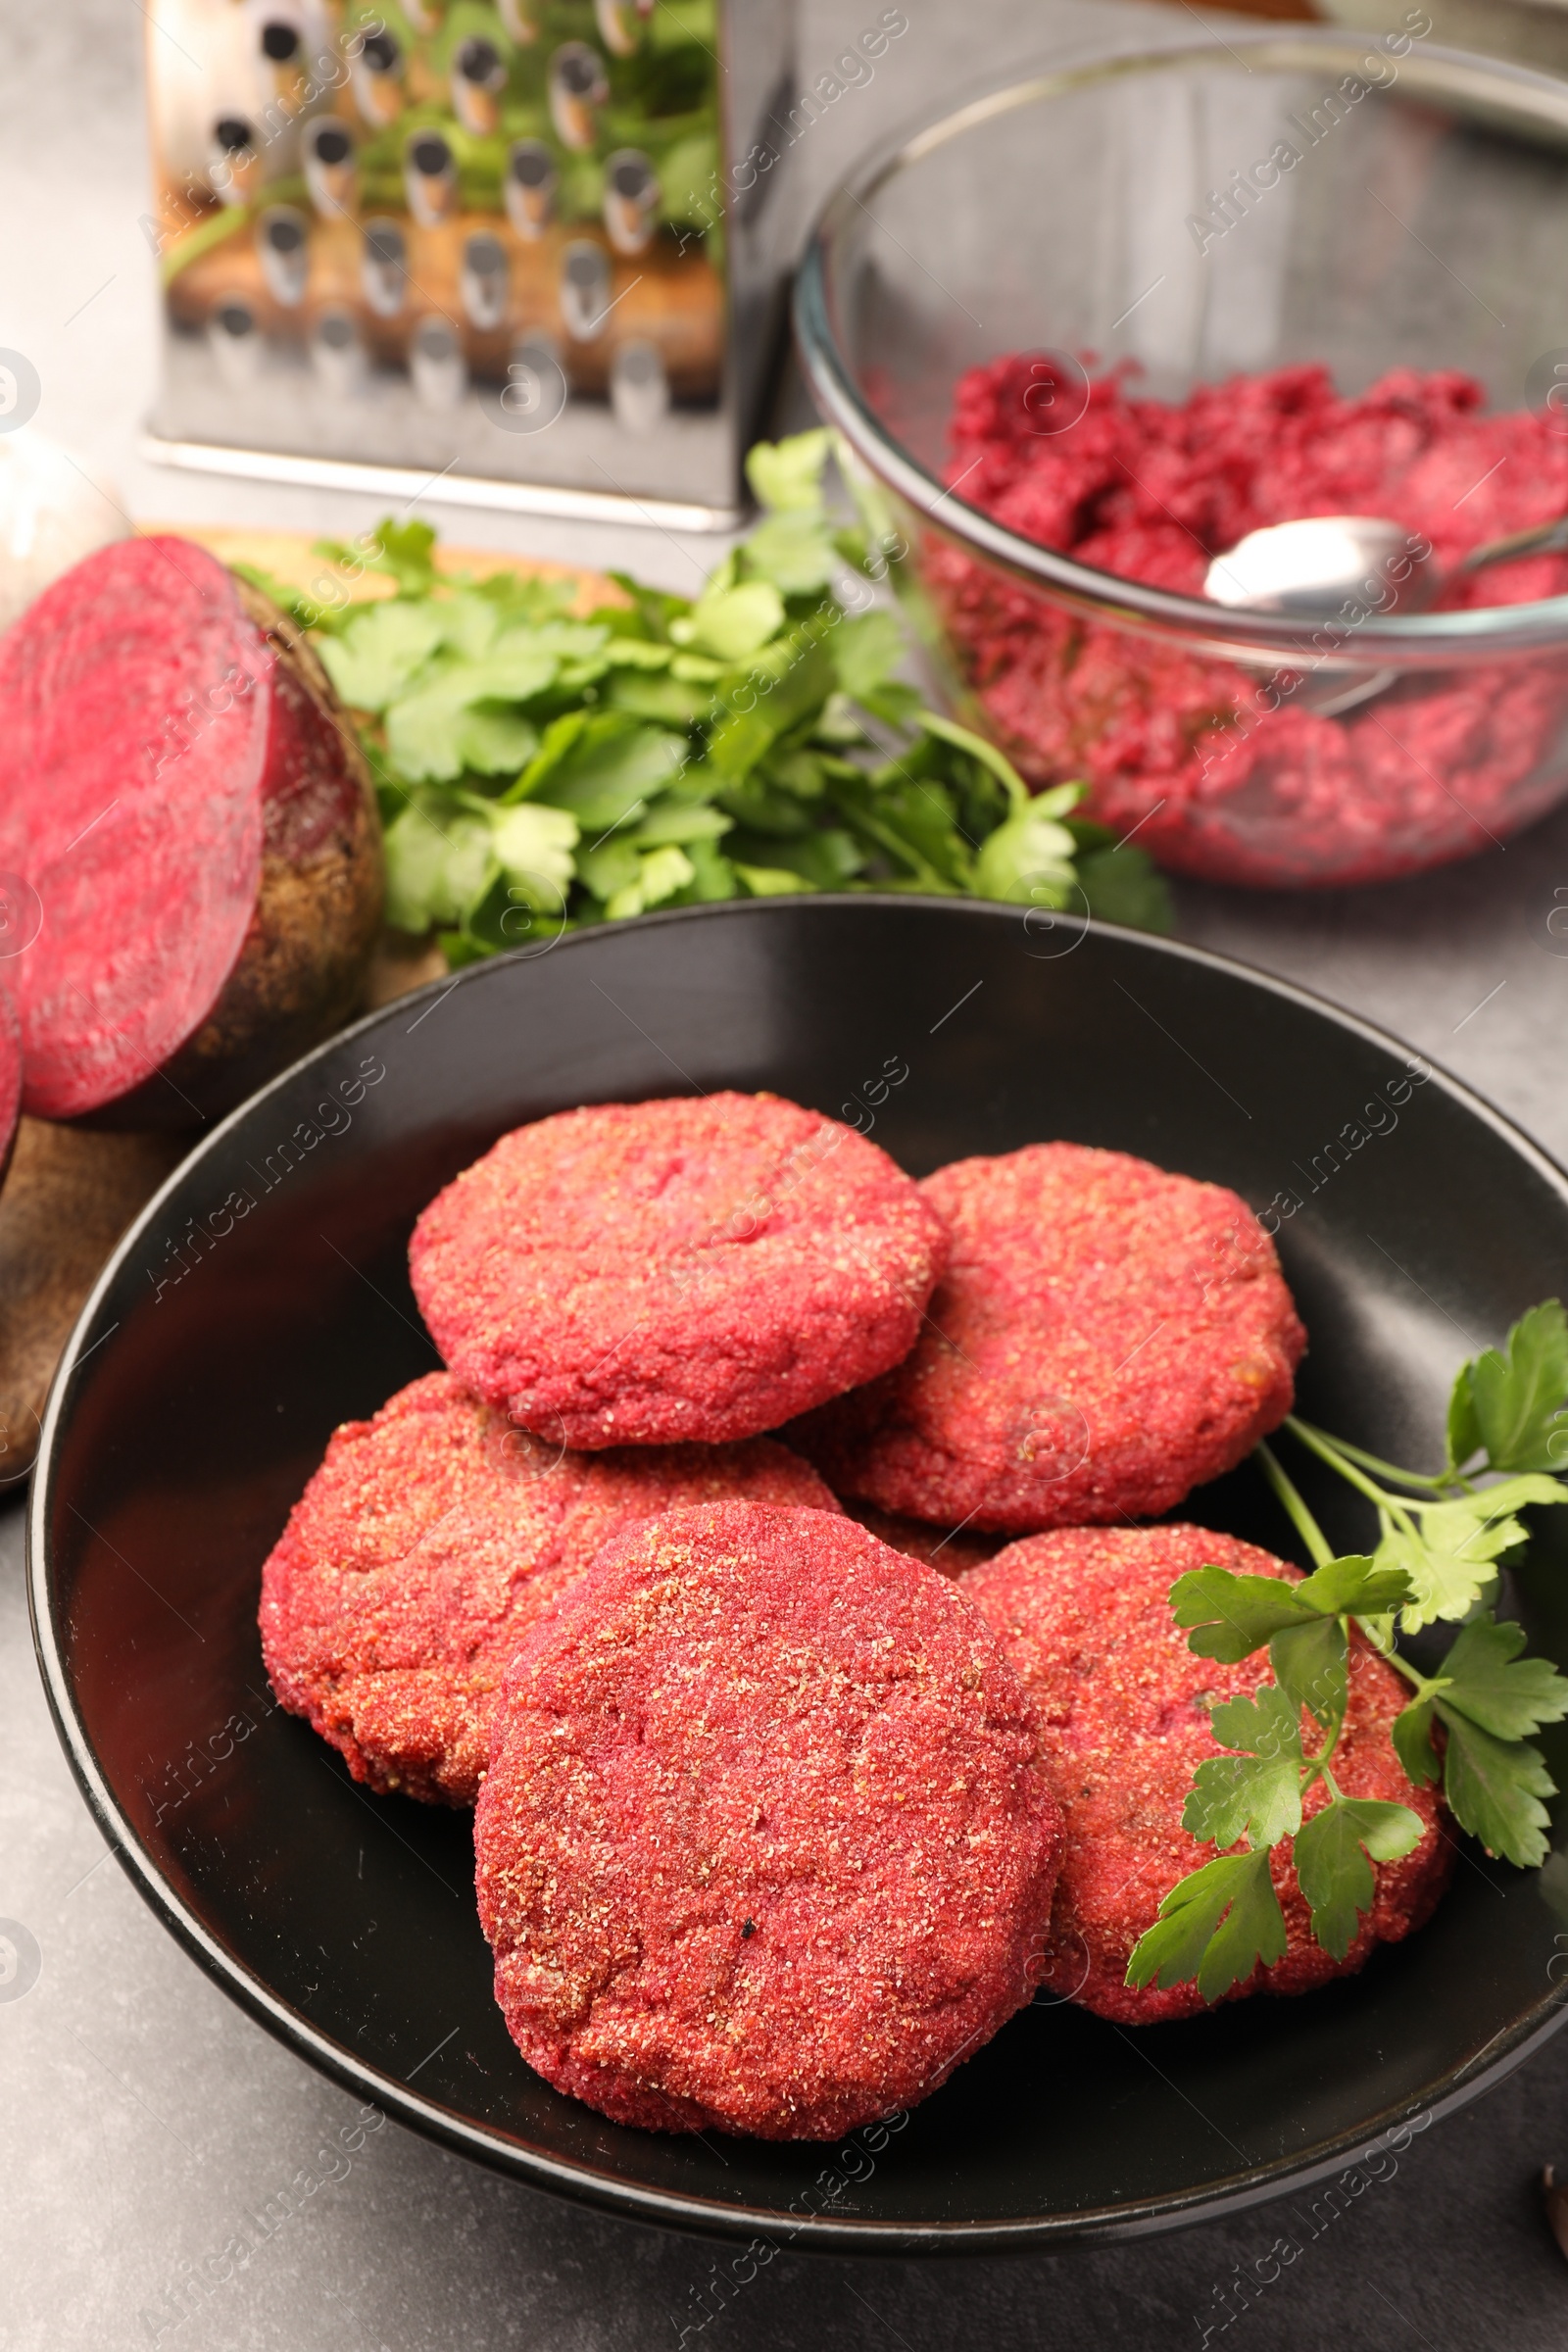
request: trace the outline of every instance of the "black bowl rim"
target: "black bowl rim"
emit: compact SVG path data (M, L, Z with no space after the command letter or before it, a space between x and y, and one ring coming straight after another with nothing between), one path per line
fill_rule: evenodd
M291 1064L206 1134L134 1220L107 1262L66 1344L48 1396L28 1504L25 1570L34 1647L54 1726L89 1810L138 1893L214 1983L296 2054L411 2128L515 2180L643 2223L726 2238L781 2240L791 2249L838 2254L1025 2253L1151 2234L1245 2209L1344 2171L1403 2126L1448 2114L1496 2084L1568 2019L1568 1983L1553 1988L1473 2057L1435 2082L1421 2096L1396 2102L1305 2159L1283 2156L1188 2191L1082 2212L1003 2222L899 2223L800 2216L656 2190L528 2149L414 2092L313 2027L220 1946L164 1879L120 1808L100 1769L75 1701L54 1607L47 1528L66 1396L102 1298L165 1202L230 1130L305 1069L402 1010L484 981L484 974L530 958L526 952L485 959L368 1013ZM1305 989L1205 949L1124 927L1087 922L1076 925L1224 975L1309 1011L1380 1050L1408 1054L1405 1042ZM1424 1056L1435 1086L1498 1135L1568 1205L1568 1173L1484 1098ZM1014 922L1019 908L916 894L819 894L815 903L845 912L869 906L926 906L964 920ZM793 897L676 909L637 919L650 927L741 919L765 921L800 906ZM560 949L580 952L597 931L566 936Z
M816 214L798 271L792 305L796 341L814 402L861 463L947 542L1085 613L1148 634L1198 640L1196 649L1220 659L1239 659L1243 651L1313 661L1322 619L1293 619L1217 606L1087 565L1025 538L971 505L928 472L877 418L855 383L833 331L827 289L830 249L870 212L870 200L897 172L979 122L1100 80L1195 62L1277 62L1282 69L1312 55L1333 56L1348 69L1380 38L1376 30L1291 24L1200 38L1185 31L1154 35L1135 47L1099 45L982 85L912 122L870 151L839 181ZM1374 614L1356 625L1355 642L1334 656L1338 668L1446 667L1463 661L1517 659L1561 645L1568 636L1568 594L1520 605L1385 618ZM1528 68L1455 48L1438 46L1410 52L1398 64L1413 92L1468 99L1477 107L1509 107L1560 132L1568 131L1568 82Z

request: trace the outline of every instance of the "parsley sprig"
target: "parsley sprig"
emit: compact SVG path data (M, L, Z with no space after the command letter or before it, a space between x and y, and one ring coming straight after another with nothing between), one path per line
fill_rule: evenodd
M1398 1860L1419 1842L1423 1821L1408 1805L1347 1795L1332 1769L1348 1703L1348 1645L1354 1625L1413 1690L1392 1731L1396 1754L1413 1788L1441 1782L1450 1813L1492 1852L1525 1868L1544 1861L1553 1781L1531 1735L1568 1715L1568 1684L1545 1659L1524 1657L1524 1629L1492 1614L1500 1564L1528 1539L1519 1509L1568 1501L1568 1489L1550 1472L1568 1457L1568 1314L1553 1300L1530 1310L1510 1331L1504 1351L1489 1350L1460 1367L1449 1403L1446 1462L1437 1474L1408 1472L1293 1417L1286 1429L1377 1508L1380 1540L1372 1553L1337 1555L1270 1446L1259 1446L1256 1458L1313 1559L1313 1572L1296 1585L1207 1566L1177 1579L1169 1598L1194 1654L1233 1664L1266 1648L1273 1682L1214 1706L1209 1717L1221 1753L1199 1764L1183 1812L1184 1829L1220 1851L1173 1887L1129 1959L1128 1984L1194 1983L1208 2002L1285 1955L1286 1934L1269 1857L1287 1839L1317 1942L1343 1959L1375 1896L1374 1863ZM1443 1619L1464 1623L1433 1673L1401 1654L1396 1641ZM1306 1813L1307 1795L1321 1782L1325 1800Z
M872 594L887 558L859 526L844 528L824 504L828 434L816 430L752 451L748 470L765 516L689 600L617 575L627 603L572 617L575 584L499 573L475 582L437 574L427 525L380 526L370 566L394 578L395 596L330 608L253 574L312 631L339 696L360 717L380 793L389 871L389 920L410 933L436 931L452 964L652 909L751 896L866 888L971 896L1167 929L1165 888L1145 855L1075 813L1085 787L1073 782L1032 795L1009 761L986 741L928 710L899 672L908 651L902 621ZM348 576L367 567L363 553L322 546Z

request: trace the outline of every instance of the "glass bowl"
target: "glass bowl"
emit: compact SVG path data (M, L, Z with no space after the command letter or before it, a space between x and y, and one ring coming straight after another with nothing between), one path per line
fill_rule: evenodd
M1568 71L1568 0L1429 0L1424 12L1431 18L1435 39L1442 43L1503 57L1557 74ZM1323 14L1341 24L1380 30L1398 21L1397 0L1320 0Z
M1090 378L1131 363L1136 393L1180 403L1197 387L1306 362L1326 366L1340 393L1356 394L1394 368L1459 369L1481 382L1489 411L1534 409L1553 465L1567 460L1568 381L1568 83L1435 46L1419 31L1376 37L1292 26L1089 56L978 97L871 158L827 202L797 280L796 325L804 366L930 662L936 693L1004 748L1036 786L1084 777L1087 813L1139 840L1168 868L1216 880L1277 888L1384 879L1473 854L1530 821L1568 793L1568 595L1514 585L1534 600L1404 615L1371 593L1330 625L1235 610L1093 566L1006 528L948 481L954 394L968 369L1019 353L1031 423L1054 465L1085 415ZM1549 466L1521 467L1542 492Z

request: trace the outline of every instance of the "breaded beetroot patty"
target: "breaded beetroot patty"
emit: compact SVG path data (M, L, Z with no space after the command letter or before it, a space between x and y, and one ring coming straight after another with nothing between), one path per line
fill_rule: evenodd
M356 1779L431 1801L470 1805L485 1772L489 1716L506 1667L525 1632L588 1565L610 1538L673 1505L730 1496L836 1511L835 1501L808 1464L767 1439L725 1447L684 1446L582 1455L547 1448L439 1372L404 1388L371 1420L339 1428L264 1569L261 1622L266 1666L278 1696L344 1754Z
M829 1405L788 1436L813 1458L834 1490L938 1525L1016 1532L1161 1514L1199 1485L1233 1467L1291 1410L1294 1370L1306 1341L1270 1242L1240 1197L1121 1153L1056 1142L943 1167L920 1188L953 1232L952 1255L912 1355L879 1381Z
M950 1530L880 1510L874 1505L853 1499L844 1505L849 1515L884 1543L955 1578L994 1557L1003 1544L1004 1538Z
M1060 1811L1046 1786L1025 1699L992 1634L952 1584L839 1515L732 1503L675 1511L612 1543L555 1614L535 1627L509 1672L475 1821L479 1914L496 1955L496 1993L520 2052L546 2080L618 2121L668 2132L715 2129L770 2138L827 2138L923 2098L1032 1994L1060 1851Z
M885 1152L847 1127L771 1096L723 1095L603 1106L562 1113L510 1133L435 1199L416 1223L409 1254L415 1292L444 1359L466 1384L528 1427L580 1448L750 1437L888 1368L908 1351L947 1250L942 1221Z
M959 1589L996 1631L1038 1712L1049 1775L1066 1812L1067 1845L1054 1909L1049 1982L1061 1994L1122 2024L1141 2024L1193 2014L1206 2007L1195 1984L1134 1990L1124 1984L1130 1953L1175 1884L1215 1855L1180 1825L1195 1766L1221 1752L1208 1723L1210 1706L1273 1680L1264 1654L1229 1666L1194 1654L1173 1623L1168 1594L1177 1577L1209 1563L1243 1574L1297 1578L1299 1572L1254 1546L1188 1525L1145 1529L1064 1530L1018 1542L963 1579ZM1454 1852L1436 1791L1409 1784L1392 1746L1391 1726L1409 1694L1399 1679L1354 1632L1349 1658L1349 1699L1332 1769L1345 1794L1399 1802L1422 1816L1427 1832L1408 1857L1374 1866L1376 1899L1345 1960L1338 1962L1316 1942L1286 1844L1275 1848L1270 1866L1289 1934L1285 1958L1235 1987L1227 1999L1257 1990L1296 1994L1361 1968L1377 1942L1397 1941L1425 1923L1446 1884ZM1320 1782L1303 1801L1308 1817L1327 1800Z

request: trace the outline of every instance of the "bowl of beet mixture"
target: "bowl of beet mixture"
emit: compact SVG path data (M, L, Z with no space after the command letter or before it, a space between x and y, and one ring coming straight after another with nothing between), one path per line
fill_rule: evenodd
M1568 558L1539 555L1450 583L1427 612L1376 574L1320 621L1228 609L1203 594L1207 564L1252 530L1301 515L1373 514L1396 520L1445 575L1477 546L1568 513L1568 83L1435 46L1416 7L1393 33L1356 35L1292 26L1094 55L984 94L873 157L829 200L797 283L797 333L816 401L841 434L858 497L920 634L939 694L1005 749L1034 786L1086 779L1089 814L1141 842L1170 870L1277 889L1384 879L1484 851L1568 795Z

